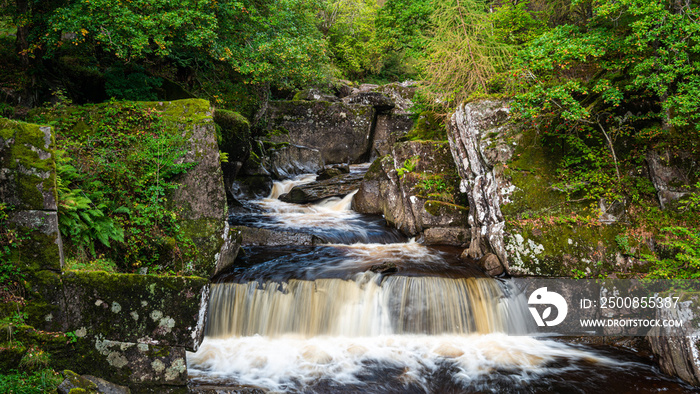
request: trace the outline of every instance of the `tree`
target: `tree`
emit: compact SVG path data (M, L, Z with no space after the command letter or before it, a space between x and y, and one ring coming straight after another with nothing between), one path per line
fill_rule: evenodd
M422 73L432 95L440 102L457 104L477 90L486 91L489 80L498 72L504 69L511 48L495 39L493 26L490 22L488 3L483 0L452 0L438 2L431 18L432 30L427 38L426 53L429 55L420 62Z

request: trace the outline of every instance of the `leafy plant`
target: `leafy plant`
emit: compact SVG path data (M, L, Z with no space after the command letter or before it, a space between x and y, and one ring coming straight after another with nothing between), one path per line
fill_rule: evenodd
M46 121L53 121L57 131L57 145L65 151L58 155L58 175L60 226L76 269L99 269L112 270L114 261L122 270L134 271L142 267L153 267L152 272L171 269L177 261L182 271L187 260L197 252L194 244L184 235L179 223L179 208L168 206L167 195L179 186L175 178L197 163L182 163L185 150L180 132L175 126L165 122L159 113L138 103L112 101L108 104L82 107L71 107L61 111L56 121L55 112L45 111Z
M403 162L403 166L401 168L397 169L397 173L399 177L403 177L405 173L409 173L414 171L420 159L419 155L414 157L407 159Z

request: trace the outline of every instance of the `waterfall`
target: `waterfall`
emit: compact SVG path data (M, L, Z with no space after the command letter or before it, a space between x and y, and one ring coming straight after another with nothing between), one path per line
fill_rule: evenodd
M324 335L353 337L404 334L441 334L500 333L521 334L526 332L529 320L524 300L506 298L497 281L487 278L458 278L391 276L383 278L379 275L368 272L356 276L353 280L330 279L306 280L291 280L286 283L264 282L213 284L206 336L220 337L262 335L273 337L288 334L310 337Z

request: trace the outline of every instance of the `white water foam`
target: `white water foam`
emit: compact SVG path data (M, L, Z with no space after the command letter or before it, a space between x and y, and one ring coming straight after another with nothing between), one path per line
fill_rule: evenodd
M457 370L452 375L454 379L463 384L500 370L509 370L512 375L523 381L537 379L539 375L552 372L552 362L564 360L603 364L610 366L620 366L620 362L555 341L499 334L481 335L398 335L367 337L325 337L303 338L291 335L275 338L257 336L224 338L220 339L206 338L197 353L188 353L189 373L194 380L219 381L223 383L234 381L240 384L252 385L276 391L297 390L326 378L332 379L339 384L362 384L357 376L370 365L385 365L403 369L401 380L422 385L428 384L426 379L446 361L453 362ZM577 368L569 364L566 368Z

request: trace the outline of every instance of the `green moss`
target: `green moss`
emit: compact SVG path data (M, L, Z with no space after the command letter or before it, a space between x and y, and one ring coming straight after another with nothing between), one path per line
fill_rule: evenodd
M511 266L530 274L549 276L580 277L591 277L606 276L614 272L617 276L633 275L645 271L646 266L642 263L620 266L617 257L622 254L615 237L625 231L625 227L618 225L605 226L597 225L585 225L570 223L556 223L528 222L516 227L510 226L506 230L506 247L509 253Z
M507 203L502 204L501 209L505 217L521 217L525 212L529 217L542 212L553 213L557 209L565 208L566 197L564 193L555 190L550 187L552 183L556 182L556 169L557 157L540 145L535 130L526 130L520 140L511 160L503 171L504 176L510 179L515 188Z
M206 123L212 121L211 110L211 106L208 100L200 99L186 99L166 102L145 102L141 104L147 108L153 108L163 113L165 120L184 125L189 125Z
M250 125L247 119L235 112L223 110L216 110L214 113L214 120L217 125L217 134L219 145L219 149L229 155L229 162L236 161L244 162L248 159L251 149L251 140Z
M428 140L447 141L447 130L443 120L434 112L430 111L426 111L419 114L418 118L414 121L414 126L406 135L401 138L401 141L426 141Z
M54 154L53 155L54 143L52 137L47 129L42 130L42 126L0 118L0 130L2 130L2 139L6 141L14 140L7 149L0 152L0 167L12 170L6 179L15 185L9 189L13 191L14 196L10 198L17 209L40 210L45 209L44 202L44 193L53 194L55 200L56 186Z
M382 172L382 161L391 160L391 155L386 155L388 156L379 157L371 164L364 176L364 180L373 180L377 178Z

